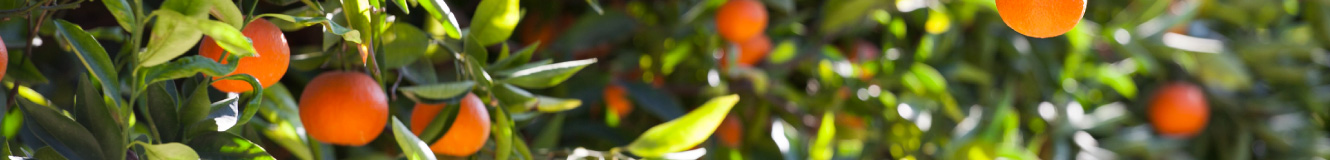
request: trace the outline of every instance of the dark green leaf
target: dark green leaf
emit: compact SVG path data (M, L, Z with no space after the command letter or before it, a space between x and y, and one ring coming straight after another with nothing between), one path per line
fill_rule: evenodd
M28 130L35 135L44 135L37 137L43 142L50 146L56 151L68 158L75 159L93 159L104 156L103 151L95 137L86 128L75 121L64 115L59 111L52 107L39 105L30 101L26 98L21 98L17 100L27 116L32 119L26 121L25 126L29 126Z
M223 77L216 80L241 80L245 81L250 84L252 88L257 88L253 91L249 92L245 92L242 97L249 100L244 102L244 109L238 120L237 120L235 125L242 126L250 120L258 111L261 106L262 98L261 94L264 90L261 85L256 78L247 74L240 74Z
M461 107L446 107L440 110L440 113L436 114L435 118L431 120L427 127L419 134L419 138L427 142L436 142L444 136L451 128L453 124L452 122L456 120L460 112L459 113Z
M407 0L394 0L395 4L405 13L409 14L410 11L409 6L410 6L407 2ZM416 2L414 1L416 0L412 0L412 3Z
M438 76L435 70L432 62L428 59L420 59L415 62L405 67L401 68L401 74L408 80L417 84L430 84L438 82Z
M392 129L395 140L407 158L411 160L432 160L437 159L431 151L428 144L418 138L398 119L394 116L392 119ZM451 107L454 108L461 108L459 107Z
M456 39L461 39L460 28L454 15L444 0L418 0L425 9L433 18L438 20L443 26L445 30L446 35L451 38Z
M472 89L475 84L475 81L461 81L459 82L452 82L415 86L403 87L399 89L401 92L409 98L419 101L423 99L443 99L456 97L461 95Z
M182 86L181 95L185 98L180 102L180 106L177 110L179 122L178 123L182 133L187 129L194 124L206 120L212 109L207 87L209 87L208 83L204 83L209 80L195 78L195 79L186 80L185 84Z
M137 26L138 19L136 18L132 8L131 7L129 2L125 0L103 0L102 2L111 13L116 19L119 25L123 28L130 31L135 30L135 26Z
M260 160L274 160L275 158L268 154L264 148L246 139L227 132L213 132L215 133L206 134L193 138L187 143L188 147L192 147L196 151L199 158L206 159L237 159Z
M11 52L8 58L9 69L5 72L4 77L14 81L21 82L24 84L45 84L50 81L40 71L35 65L35 63L29 62L23 62L25 58L23 54Z
M140 115L143 116L151 116L152 123L148 124L155 124L159 136L163 141L174 142L182 140L179 134L180 127L178 114L178 94L175 85L172 81L164 81L166 82L149 85L143 92L145 92L139 101L141 105L147 104L139 107L146 107L144 113L149 115Z
M289 15L279 14L262 14L255 17L270 17L305 25L322 24L326 27L327 31L326 33L333 33L331 34L342 36L344 40L353 42L358 43L362 43L361 38L359 31L353 29L349 29L335 23L324 17L294 17Z
M488 52L486 49L484 44L479 41L479 39L473 36L467 36L463 43L464 47L463 48L465 55L470 59L474 59L476 63L480 66L486 66L488 59Z
M512 111L525 111L530 109L537 101L536 97L531 93L527 91L517 87L510 84L502 84L504 85L494 87L494 95L502 105L506 107L505 109Z
M168 143L152 145L144 145L143 147L148 160L197 160L201 157L189 146L179 143L171 142L173 143Z
M148 67L144 67L141 72L145 77L145 84L152 84L158 82L189 77L202 73L209 76L224 76L231 73L235 67L234 65L225 65L211 59L198 55L178 59L167 64Z
M86 78L79 78L79 91L77 95L79 104L78 108L72 109L76 122L83 124L88 124L87 129L99 142L100 148L118 148L125 145L121 121L118 117L117 109L107 105L103 100L105 97L97 92L97 87ZM123 157L125 152L115 152L115 150L109 150L101 157Z
M191 124L183 133L184 137L188 138L215 132L226 131L235 125L239 110L235 105L238 100L236 97L232 97L211 104L209 113L204 120Z
M298 112L297 103L283 84L279 83L265 89L263 96L269 103L262 103L262 107L257 115L261 118L250 120L253 122L263 122L255 124L263 124L261 131L266 137L292 153L298 158L305 159L313 159L312 151L303 137L307 137L296 128L303 128Z
M37 150L33 157L33 158L41 160L67 160L67 158L63 156L59 153L50 147L49 146L47 147L43 147Z
M638 104L642 105L642 108L648 111L661 119L674 119L684 114L685 112L683 106L679 103L677 98L673 95L661 90L654 88L649 84L638 82L633 82L631 83L623 83L623 85L627 90L630 97Z
M99 84L103 84L101 90L108 100L105 100L113 104L108 106L118 106L122 103L119 98L119 84L116 71L109 57L101 45L79 26L64 20L56 20L55 25L59 30L60 35L56 38L75 52L77 56L89 73Z
M383 42L383 53L384 58L382 67L387 68L396 68L407 65L420 59L425 54L427 46L431 44L425 32L414 26L408 23L399 21L388 27L388 31L380 37Z
M512 32L519 22L521 18L519 4L520 0L482 0L476 8L476 14L472 18L470 30L468 37L475 37L480 46L487 46L500 43L508 39Z
M588 59L582 60L564 62L530 68L519 68L510 75L506 76L509 78L503 80L503 82L527 88L546 88L554 86L566 80L578 71L588 65L595 63L597 59Z
M639 138L624 148L635 155L649 158L662 156L668 153L683 151L699 144L709 138L729 112L740 99L739 95L730 95L714 98L691 112L677 119L672 120L653 127L644 132Z
M491 65L486 69L490 71L511 69L511 68L526 64L531 59L532 55L536 49L540 46L541 42L536 42L519 51L512 56L502 58Z

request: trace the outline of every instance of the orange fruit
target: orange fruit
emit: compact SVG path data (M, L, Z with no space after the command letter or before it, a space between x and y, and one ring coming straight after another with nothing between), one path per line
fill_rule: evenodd
M290 50L283 34L277 26L263 19L256 19L247 25L242 31L245 36L251 39L254 48L257 52L257 56L240 58L237 68L228 75L243 74L248 74L255 77L261 83L263 87L267 87L277 83L284 75L290 63ZM213 39L205 36L200 50L199 55L218 61L223 64L229 64L224 57L226 51L217 45ZM226 92L238 93L252 90L251 85L245 81L235 80L222 80L212 84L213 87L221 91Z
M627 93L625 89L621 86L615 84L607 85L603 92L603 98L609 111L614 112L621 120L633 111L634 107L631 101L626 97Z
M3 39L0 39L0 78L1 80L4 76L7 70L8 60L8 55L7 50L3 41Z
M491 124L489 114L481 100L474 94L468 93L459 104L460 108L457 116L449 130L437 141L430 146L433 153L460 157L469 156L475 153L484 145L490 134ZM419 104L418 102L412 112L411 127L412 132L418 135L422 133L429 125L432 121L442 117L437 115L448 105L442 104Z
M309 82L302 93L299 103L299 112L301 120L308 134L320 141L336 145L361 146L368 143L379 135L388 121L388 104L387 97L376 81L364 73L352 72L334 71L321 74Z
M729 0L718 9L715 18L716 28L723 39L733 42L744 42L761 34L765 30L768 21L768 17L766 9L762 3L756 0Z
M1029 37L1042 38L1052 37L1064 34L1074 27L1081 19L1085 10L1086 3L1085 0L996 0L997 10L1001 18L1009 27L1018 32Z
M760 35L757 37L741 43L737 43L739 52L738 64L741 66L750 67L755 65L762 61L770 51L772 46L769 38L764 35ZM722 68L728 67L724 63L728 61L727 57L728 53L721 58ZM723 49L721 53L726 53Z
M1176 82L1164 86L1155 92L1154 98L1150 103L1150 119L1155 130L1162 135L1176 137L1190 137L1196 135L1204 129L1208 121L1209 109L1202 89L1192 84L1183 82Z
M720 144L727 147L736 148L742 145L742 136L743 126L740 120L734 115L728 115L722 122L716 132L720 141Z

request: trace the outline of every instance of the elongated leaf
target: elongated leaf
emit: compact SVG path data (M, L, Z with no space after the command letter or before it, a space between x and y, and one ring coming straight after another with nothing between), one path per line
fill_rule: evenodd
M408 14L410 13L410 4L408 4L407 0L396 0L392 1L398 6L399 6L399 9L405 13ZM411 0L411 3L415 3L415 0Z
M292 153L298 158L305 159L313 159L312 151L305 140L307 136L298 129L303 127L299 117L297 103L283 84L279 83L265 89L263 96L268 102L262 104L258 114L259 118L250 120L264 127L260 131L268 138Z
M168 141L172 142L181 140L178 116L178 95L176 87L172 80L166 82L149 85L143 92L145 92L139 101L141 107L147 108L142 112L148 115L138 115L141 116L150 116L156 127L159 137L164 141Z
M527 91L517 87L510 84L501 84L503 85L494 87L493 94L503 106L507 109L511 111L524 111L528 110L535 105L536 99L535 95Z
M324 17L296 17L288 15L271 13L269 14L262 14L255 17L270 17L292 22L305 25L322 24L326 27L327 31L326 33L333 33L331 34L342 36L344 40L353 42L358 43L362 43L361 38L359 31L352 29L346 28Z
M438 77L433 64L429 59L420 59L415 62L405 67L401 68L401 73L407 80L415 83L416 84L432 84L438 82Z
M564 111L574 109L582 105L582 101L578 99L570 99L558 98L552 97L538 96L538 100L537 110L541 112L551 113Z
M116 19L119 25L126 30L133 31L135 26L137 25L138 20L133 11L130 4L127 0L103 0L102 2L110 12Z
M394 138L407 158L411 160L432 160L437 159L430 150L429 145L415 136L399 119L394 116L392 118L392 130L394 134ZM451 107L454 108L461 108L459 107Z
M172 142L172 143L159 144L153 145L144 145L143 147L148 160L197 160L201 158L194 149L189 146L179 143Z
M83 126L71 119L52 107L39 105L30 101L26 98L21 98L17 100L27 116L32 119L25 122L29 132L35 135L39 135L38 138L59 153L67 158L76 159L94 159L105 155L96 138Z
M250 84L252 88L257 88L253 91L249 92L245 92L242 96L244 99L248 99L248 101L243 101L245 106L243 112L240 116L238 121L236 122L236 126L244 126L258 111L261 106L262 98L261 94L264 90L261 86L260 82L255 78L247 74L237 74L239 75L234 75L223 77L213 81L214 83L220 80L242 80Z
M629 83L620 83L629 91L628 95L638 104L641 104L643 109L662 119L674 119L685 114L682 104L679 104L678 99L673 95L659 89L654 88L649 84L638 82L633 82Z
M207 0L212 4L209 10L209 14L232 27L237 29L242 28L245 24L243 15L235 3L230 0Z
M481 46L487 46L500 43L508 39L521 18L519 6L520 0L483 0L476 9L476 14L472 18L469 37L475 37Z
M578 71L588 65L595 63L597 59L588 59L582 60L564 62L547 65L531 68L521 68L509 75L509 78L502 80L504 82L527 88L546 88L554 86L566 80Z
M211 59L199 55L195 55L179 59L166 64L142 68L142 72L145 77L146 84L152 84L158 82L189 77L202 73L209 76L224 76L231 73L235 68L238 63L226 64L221 64Z
M509 159L512 153L514 147L513 144L514 139L513 126L511 119L504 110L498 109L491 112L492 113L495 124L491 133L495 143L495 159Z
M463 51L467 57L463 60L468 59L474 59L474 62L480 66L485 66L488 61L488 51L486 50L486 46L481 43L478 38L471 36L467 36L463 42Z
M1098 80L1106 84L1115 90L1120 94L1125 97L1130 99L1134 99L1137 92L1137 88L1135 83L1130 78L1128 74L1117 71L1106 65L1101 67L1098 72L1099 73Z
M196 151L199 158L206 159L237 159L260 160L275 160L275 158L268 154L265 149L249 140L227 132L213 132L215 133L205 134L194 138L187 143L188 147L192 147Z
M471 89L475 85L475 81L462 81L458 82L453 82L434 84L417 86L403 87L399 89L402 93L410 98L415 99L419 101L421 98L428 99L443 99L456 97L465 93Z
M817 134L817 135L812 147L810 147L810 155L809 159L820 160L829 160L832 156L832 142L835 137L836 131L834 114L830 112L826 112L822 117Z
M444 0L418 0L423 8L427 11L429 15L440 22L443 26L445 30L445 34L449 37L455 39L461 39L461 33L460 28L454 15L454 14Z
M186 81L184 85L182 85L181 96L185 98L180 102L180 106L177 110L179 123L182 134L194 124L205 120L212 110L212 104L211 104L207 88L209 87L207 80L199 78L194 78Z
M497 61L493 64L488 67L487 70L505 70L509 69L526 64L531 59L532 55L537 48L539 48L541 42L537 42L528 46L520 50L512 56L502 58Z
M119 97L119 84L116 71L109 57L101 45L79 26L64 20L56 20L55 25L59 31L57 38L58 40L72 49L89 73L99 84L103 84L101 90L106 97L106 101L113 104L109 106L118 106L122 103Z
M383 42L384 57L382 67L387 68L398 68L409 64L421 58L425 54L427 46L431 45L426 33L420 29L405 22L399 21L388 27L388 31L380 37Z
M220 22L203 18L180 17L177 23L187 23L181 26L199 30L203 34L208 36L216 42L222 48L230 54L234 54L238 56L245 57L256 56L257 52L253 47L251 41L241 33L240 29L236 27L231 27L225 23ZM169 10L162 13L157 13L160 15L166 15L171 14ZM213 0L216 1L230 1L228 0ZM234 21L244 21L238 19Z
M733 107L741 98L737 95L729 95L711 99L708 102L689 113L681 117L653 127L645 132L636 140L625 147L628 151L636 155L649 158L662 156L669 153L684 151L708 139Z
M352 29L358 30L366 37L375 37L375 33L371 29L370 19L371 7L369 0L355 0L351 1L342 1L342 13L347 20L347 22Z
M100 148L118 148L125 145L121 128L121 120L117 116L116 109L108 107L103 100L103 95L99 94L96 87L87 78L80 78L78 97L80 104L79 108L73 109L74 117L76 121L82 124L90 124L86 127L92 135L97 138ZM124 156L124 152L115 152L115 150L111 150L103 153L102 157L109 157L117 159Z
M438 114L431 120L427 126L418 136L423 140L427 142L436 142L443 137L443 135L449 131L451 127L458 116L462 107L446 107L440 110Z

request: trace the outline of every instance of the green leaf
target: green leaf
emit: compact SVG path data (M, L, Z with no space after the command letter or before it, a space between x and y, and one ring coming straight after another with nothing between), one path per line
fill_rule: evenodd
M73 159L93 159L104 156L103 151L93 134L75 120L65 116L61 111L49 106L39 105L30 101L26 98L17 99L24 112L31 119L24 122L28 127L27 131L35 135L39 135L37 138L65 157Z
M445 34L449 37L455 39L461 39L461 31L456 19L448 6L444 0L418 0L423 8L427 11L429 15L440 22L443 26L445 30Z
M195 24L189 27L200 30L205 35L212 39L222 48L230 54L242 57L248 57L257 56L257 51L253 48L252 43L238 28L230 27L223 23L217 21L202 19L195 19L185 18L184 23Z
M8 59L9 68L4 74L4 78L26 84L45 84L50 82L35 65L37 63L27 62L23 62L25 58L25 55L20 53L10 52Z
M362 43L361 38L359 31L353 29L349 29L335 23L324 17L296 17L288 15L280 14L271 13L267 14L262 14L255 17L270 17L292 22L305 25L321 24L325 26L328 31L324 33L333 33L331 34L342 36L344 40L353 42L358 43Z
M501 84L503 85L494 87L494 95L502 105L507 107L505 108L511 111L524 111L529 110L531 106L534 106L537 99L533 94L527 91L517 87L510 84Z
M235 69L235 65L225 65L211 59L199 55L195 55L176 60L166 64L142 68L141 71L145 77L145 84L151 84L163 81L185 78L194 76L200 73L210 76L225 76L231 73Z
M191 17L202 18L206 18L206 16L213 4L206 1L198 0L167 0L161 4L161 10L169 10L173 11L187 15Z
M810 159L817 160L827 160L832 158L833 153L832 147L833 149L832 143L835 138L836 131L834 114L830 112L827 112L823 114L817 133L817 136L810 148Z
M227 132L213 132L215 133L201 135L192 139L187 143L188 147L192 147L196 151L199 158L206 159L238 159L261 160L275 160L275 158L268 154L264 148L246 139Z
M342 1L342 13L347 20L347 23L349 23L352 29L363 31L358 34L366 35L363 37L375 37L374 34L376 32L363 32L366 31L371 31L370 17L371 13L371 6L368 0L353 0L351 1Z
M21 110L15 109L10 111L3 117L3 135L5 136L5 140L12 140L17 135L21 128L25 120L24 115Z
M628 94L636 103L641 105L642 109L646 110L650 113L662 119L674 119L685 114L684 107L680 104L675 96L660 89L655 88L648 84L640 82L632 82L630 83L620 83L628 90Z
M546 88L554 86L566 80L580 70L588 65L595 63L597 59L585 59L558 63L529 68L518 68L511 74L507 76L508 78L503 80L503 82L512 84L526 88Z
M432 45L425 32L410 24L402 21L398 21L390 26L385 34L380 37L383 42L384 58L382 67L387 68L396 68L405 66L420 59L425 54L427 46Z
M409 14L410 10L409 3L408 5L407 0L394 0L395 4L399 6L399 10L400 8L404 13ZM411 0L412 3L415 3L415 0Z
M947 92L945 78L935 69L925 64L915 64L910 68L910 73L901 77L905 85L915 93L920 94L941 94Z
M504 110L500 109L490 113L494 114L492 119L495 121L495 126L491 132L493 137L496 149L495 150L495 159L509 159L512 153L514 146L513 147L514 136L511 119ZM454 108L460 108L459 106Z
M521 18L519 6L520 0L483 0L476 9L476 14L472 18L469 37L475 37L481 46L487 46L500 43L508 39L512 32L519 22Z
M1129 99L1134 99L1137 93L1137 88L1134 82L1127 73L1123 73L1119 71L1112 68L1111 65L1105 65L1100 67L1098 73L1099 73L1098 80L1106 84L1115 90L1120 94L1125 97Z
M688 45L678 45L670 49L664 56L661 68L662 72L667 75L672 74L677 66L692 55L693 51L693 45Z
M170 10L157 10L152 13L158 17L153 26L152 34L149 37L147 46L137 57L140 66L152 66L166 62L183 54L194 47L202 38L202 31L197 29L193 28L194 24L189 22L196 22L202 17L196 16L192 17L182 13Z
M172 81L166 81L166 82L149 85L138 102L144 107L145 111L141 111L148 115L138 115L141 116L150 116L153 123L157 129L157 135L164 141L173 142L182 140L180 135L178 126L180 126L178 118L177 101L179 97L177 92L175 83Z
M392 119L392 129L395 140L407 158L411 160L433 160L437 158L434 155L430 150L428 143L425 142L416 137L395 115ZM459 107L451 107L454 108L461 108Z
M845 31L847 27L854 26L854 24L867 22L867 16L870 10L877 7L882 7L879 5L880 1L874 0L841 0L826 4L823 16L821 26L821 33L833 34Z
M564 111L573 109L578 107L582 105L582 101L578 99L569 99L550 97L541 96L537 96L537 109L541 112L551 113Z
M488 59L488 52L485 46L479 40L479 39L473 36L467 36L463 43L463 50L468 59L475 59L475 62L481 66L486 66Z
M541 44L541 42L537 42L530 45L516 52L514 56L509 56L501 59L497 61L493 64L488 67L487 70L497 70L510 69L518 66L523 65L529 62L534 52Z
M771 52L771 56L769 57L768 62L774 64L781 64L789 61L793 59L798 56L798 51L796 43L792 40L786 40L777 45Z
M43 160L67 160L67 158L62 155L55 150L48 146L47 147L43 147L37 150L33 157L33 158Z
M400 91L409 98L419 101L422 99L443 99L456 97L466 93L475 85L475 81L460 81L458 82L453 82L433 84L426 85L412 86L399 88Z
M102 0L102 2L111 13L116 19L119 25L126 30L133 31L137 25L138 20L133 11L131 7L129 2L125 0Z
M433 64L429 59L420 59L416 61L416 62L402 68L400 72L407 80L415 83L416 84L428 84L437 83L439 80Z
M212 106L208 92L208 87L210 86L205 79L199 78L186 80L180 93L186 97L180 102L180 106L177 110L180 128L185 129L189 128L194 124L204 121L209 115L212 110ZM181 130L182 134L187 130Z
M418 136L423 140L427 142L436 142L440 140L451 128L453 124L453 121L455 121L459 114L462 107L446 107L440 110L438 114L432 119L424 130Z
M245 19L235 3L230 0L208 0L212 5L211 9L209 10L209 14L221 21L224 22L234 28L243 28Z
M264 99L268 100L268 103L262 103L258 116L261 118L252 120L264 128L259 131L268 139L289 151L298 158L305 159L313 159L312 151L305 140L306 135L300 132L297 128L303 128L299 115L297 103L283 84L279 83L265 89L263 93Z
M55 25L59 31L57 39L68 48L73 50L85 68L89 73L99 84L103 84L101 90L108 100L116 109L122 103L119 97L119 84L116 71L109 57L101 45L79 26L64 20L56 20Z
M708 139L733 107L741 98L737 95L729 95L711 99L706 103L690 113L678 118L653 127L644 132L638 139L629 144L626 148L628 151L635 155L649 158L662 156L668 153L683 151L695 146Z
M173 143L168 143L152 145L144 145L143 147L148 160L197 160L201 157L189 146L180 143L172 142Z

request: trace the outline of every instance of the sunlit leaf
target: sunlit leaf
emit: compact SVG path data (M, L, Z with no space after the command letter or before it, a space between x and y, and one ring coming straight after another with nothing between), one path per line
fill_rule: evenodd
M394 138L408 160L432 160L437 159L431 151L428 144L418 138L398 119L395 116L391 118L392 120L392 130ZM461 108L459 107L451 107L454 108Z
M148 160L197 160L201 157L189 146L179 143L171 142L173 143L168 143L152 145L144 145L143 147Z
M458 82L450 82L425 85L413 86L398 88L402 93L410 98L419 100L423 98L426 99L443 99L456 97L466 93L475 85L475 81L460 81Z
M512 32L519 22L521 18L519 7L520 0L482 0L476 8L476 12L472 19L468 37L475 37L481 46L487 46L499 43L508 39Z
M308 26L309 25L317 24L321 24L325 26L326 32L324 33L332 33L333 35L337 35L342 36L343 40L349 41L357 43L362 43L361 38L359 31L353 29L349 29L335 23L324 17L296 17L288 15L280 14L262 14L255 17L270 17L275 18Z
M171 80L195 76L200 73L210 76L224 76L231 73L235 67L234 65L225 65L211 59L198 55L183 58L160 65L142 68L141 72L145 77L145 84L151 84L163 81Z
M111 13L116 19L119 25L126 30L134 30L137 25L138 20L133 11L130 4L127 0L103 0L102 3Z
M568 99L558 98L552 97L538 96L537 101L537 110L548 113L559 112L573 109L578 107L582 105L582 101L578 99Z
M454 15L454 14L444 0L418 0L423 8L435 19L440 20L437 22L440 22L444 28L445 34L449 37L455 39L461 39L461 34L460 28Z
M208 0L212 5L208 13L215 17L222 22L224 22L232 27L237 29L242 28L245 24L245 20L240 10L238 9L236 4L230 0Z
M624 148L635 155L645 157L659 157L669 153L677 152L686 150L708 139L733 107L741 98L737 95L730 95L714 98L691 112L677 119L672 120L653 127L644 132L639 138Z
M827 160L831 159L833 154L832 143L835 138L836 131L834 114L831 112L827 112L822 115L820 126L817 131L817 135L811 147L809 147L810 151L810 155L809 159L818 160Z
M275 158L268 154L265 149L261 146L239 136L226 132L213 132L215 133L201 135L193 138L187 144L195 150L199 158L206 159L238 159L261 160L275 160Z
M506 84L507 83L526 88L545 88L554 86L564 81L586 66L595 63L597 59L587 59L585 60L581 60L564 62L529 68L518 68L503 80Z

